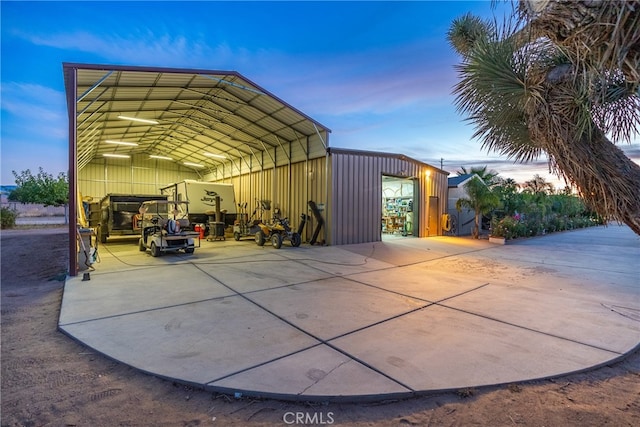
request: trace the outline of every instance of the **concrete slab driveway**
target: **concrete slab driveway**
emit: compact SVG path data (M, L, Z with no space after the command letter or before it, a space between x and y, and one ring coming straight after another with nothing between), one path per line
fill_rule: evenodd
M148 373L222 392L296 400L381 400L443 390L506 383L556 376L608 363L634 349L640 343L640 239L625 226L611 225L516 241L503 246L465 238L396 238L374 243L331 247L259 247L251 241L204 241L194 255L169 254L156 259L139 251L134 239L100 246L100 262L85 282L80 275L67 280L58 328L99 352Z

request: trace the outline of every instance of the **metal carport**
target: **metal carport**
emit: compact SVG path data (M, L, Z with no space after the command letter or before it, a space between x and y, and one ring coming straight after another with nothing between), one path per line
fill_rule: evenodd
M291 188L293 174L300 178L295 183L304 194L298 199L316 198L327 205L326 160L330 129L291 106L235 71L204 70L91 64L63 63L69 122L69 166L70 216L69 235L70 275L77 275L76 222L79 208L78 177L84 168L112 161L110 155L118 155L128 160L132 176L135 168L142 164L149 168L168 168L185 176L191 175L210 181L233 179L238 181L247 198L254 195L255 179L271 179L270 189L261 189L283 197L275 187ZM292 205L292 195L281 203ZM270 171L257 178L255 172ZM284 168L285 172L277 174L278 168Z

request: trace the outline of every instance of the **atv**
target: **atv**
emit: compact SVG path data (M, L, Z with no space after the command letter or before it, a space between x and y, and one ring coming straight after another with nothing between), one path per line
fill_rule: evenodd
M266 224L264 223L259 223L256 225L260 228L255 235L255 240L257 245L262 246L265 244L266 240L270 240L273 247L277 249L281 248L283 240L289 240L294 248L301 245L301 237L299 233L291 230L289 223L288 218L280 218L276 216L271 223Z

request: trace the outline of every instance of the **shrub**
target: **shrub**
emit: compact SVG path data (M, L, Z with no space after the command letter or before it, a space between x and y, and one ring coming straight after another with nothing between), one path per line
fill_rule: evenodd
M3 206L0 210L1 229L10 228L14 227L16 223L16 219L18 215L18 211Z
M500 220L492 219L491 224L491 235L495 237L503 237L508 240L518 236L520 226L519 221L512 217L508 216Z

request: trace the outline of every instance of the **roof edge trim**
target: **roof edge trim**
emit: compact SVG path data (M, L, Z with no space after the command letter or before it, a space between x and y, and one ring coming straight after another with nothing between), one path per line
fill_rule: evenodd
M265 89L237 71L213 70L163 67L147 66L114 65L102 64L94 64L67 62L62 63L66 81L66 71L71 69L80 70L106 70L140 72L173 73L182 74L192 74L205 76L209 74L215 74L233 76L243 79L250 84L264 95L269 96L316 125L328 133L332 133L331 129L291 105L272 93Z
M351 149L335 147L329 147L326 151L330 154L334 153L339 154L364 155L378 157L393 158L425 166L442 173L448 176L450 173L425 162L410 157L403 154L374 151Z

